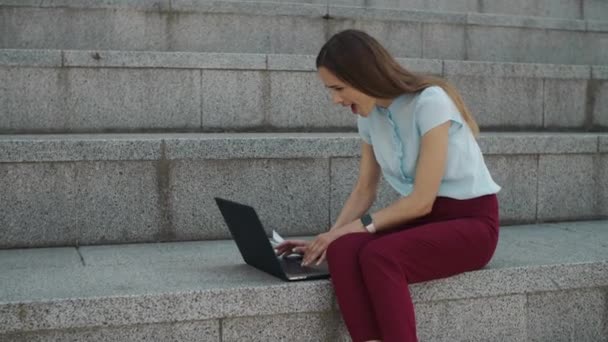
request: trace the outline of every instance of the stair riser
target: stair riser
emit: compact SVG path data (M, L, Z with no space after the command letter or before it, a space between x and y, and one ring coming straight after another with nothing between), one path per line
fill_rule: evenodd
M316 54L326 39L334 33L347 28L358 28L368 31L386 45L390 51L401 57L578 64L604 64L608 57L608 29L603 22L496 16L492 15L425 13L329 7L330 20L322 18L328 13L325 5L268 4L264 5L247 3L239 4L218 2L197 9L170 12L103 9L1 7L0 48L40 48L75 49L190 51Z
M392 8L410 10L423 10L445 12L463 12L533 16L556 18L605 20L608 10L608 4L601 0L565 0L558 2L550 0L520 0L507 2L499 0L330 0L278 0L274 2L306 4L313 4L339 6L351 6L371 8ZM45 1L42 5L39 1L31 0L1 0L0 5L13 6L20 6L37 8L44 7L66 7L90 9L97 8L106 8L135 9L155 11L166 11L172 9L190 9L204 6L210 1L202 0L172 0L163 0L151 2L143 0L111 2L60 0Z
M189 141L156 140L110 144L102 140L90 145L82 141L55 145L44 143L19 146L3 143L0 148L4 163L0 163L0 188L4 189L0 208L1 248L18 247L230 238L213 199L216 195L255 205L267 229L278 229L286 235L308 235L325 231L337 216L356 179L359 140L355 135L345 140L312 139L302 142L279 139L205 142L196 139ZM608 216L608 145L602 139L602 152L598 152L598 136L590 135L575 139L482 137L480 144L486 155L486 162L495 179L504 188L499 194L502 224L555 220L574 220ZM398 197L393 190L383 183L376 208L384 206Z
M138 54L123 56L110 53L101 53L102 62L94 61L90 52L65 52L63 59L60 51L49 51L47 56L36 60L36 52L22 51L18 54L5 50L4 62L0 68L0 79L7 80L0 96L5 99L0 105L0 133L146 132L169 131L300 131L355 130L355 118L348 109L331 103L329 92L325 89L314 68L314 56L296 57L265 55L233 55L238 61L225 61L227 55L191 55L169 54L174 59L164 62L153 62L168 56L161 54L143 54L144 61L135 62ZM605 67L460 62L435 60L401 59L402 64L413 71L443 76L457 87L482 128L490 130L525 129L579 130L600 130L608 126L608 73ZM15 59L20 57L31 61L16 63Z
M608 330L607 322L603 321L608 309L605 304L608 294L604 288L593 288L530 294L516 294L497 297L477 298L460 300L421 302L416 303L416 310L419 340L428 341L467 340L539 341L557 341L568 335L573 340L584 342L600 341ZM24 334L0 335L0 339L14 342L80 340L94 341L129 340L164 341L168 340L191 341L210 341L227 342L248 340L263 341L286 339L293 341L351 341L337 311L326 312L295 313L279 315L244 317L229 317L221 319L173 323L162 323L127 326L31 332Z

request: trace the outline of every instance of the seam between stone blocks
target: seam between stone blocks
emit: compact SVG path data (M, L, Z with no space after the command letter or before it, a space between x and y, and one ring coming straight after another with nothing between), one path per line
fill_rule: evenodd
M534 222L540 222L539 214L540 188L540 179L541 175L540 164L540 158L541 158L540 154L537 154L536 157L536 193L535 218Z
M542 95L542 99L541 103L542 107L542 122L541 124L543 128L546 128L547 126L546 113L546 108L545 103L547 99L546 98L546 94L545 90L546 86L546 80L547 79L543 78L541 83Z
M222 342L223 340L223 323L224 319L222 318L220 318L219 321L219 341Z
M200 68L199 73L199 78L200 76L199 85L199 89L200 109L200 129L203 130L204 128L204 108L203 83L204 70Z

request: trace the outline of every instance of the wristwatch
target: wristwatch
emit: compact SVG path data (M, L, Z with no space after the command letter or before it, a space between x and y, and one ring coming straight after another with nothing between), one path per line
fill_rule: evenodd
M375 224L374 226L373 220L370 214L366 214L360 218L361 222L366 230L370 233L375 233L376 231Z

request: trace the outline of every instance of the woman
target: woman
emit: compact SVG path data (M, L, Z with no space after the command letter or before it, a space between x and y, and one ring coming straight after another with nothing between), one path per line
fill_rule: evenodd
M362 140L360 167L358 180L333 227L310 242L294 240L287 241L277 247L279 255L292 250L304 253L303 265L320 264L326 256L341 313L353 341L417 341L414 308L408 287L409 284L441 278L481 268L489 262L496 248L499 232L498 204L496 194L501 189L492 179L475 138L478 128L457 91L444 80L414 74L402 68L374 38L361 31L347 30L334 35L321 49L316 62L318 73L325 86L330 89L334 103L349 107L358 117L358 130ZM381 171L388 183L403 196L384 209L366 215L376 196Z

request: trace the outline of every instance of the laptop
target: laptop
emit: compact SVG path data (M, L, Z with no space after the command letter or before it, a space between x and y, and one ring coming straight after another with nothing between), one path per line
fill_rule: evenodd
M232 201L215 197L216 202L236 244L245 262L249 265L286 281L293 281L329 278L329 273L327 265L325 261L321 264L317 266L301 266L302 259L301 255L293 254L289 256L277 256L273 247L256 212L252 207Z

